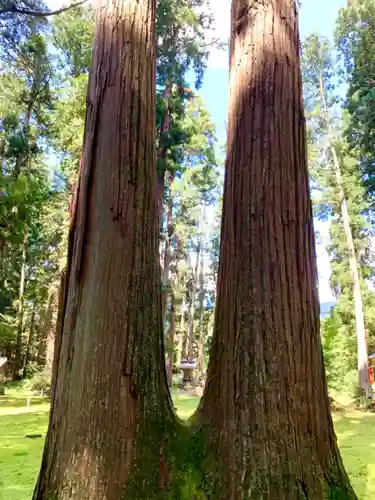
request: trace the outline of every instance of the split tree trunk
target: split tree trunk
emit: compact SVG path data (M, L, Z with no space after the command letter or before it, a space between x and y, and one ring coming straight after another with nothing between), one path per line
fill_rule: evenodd
M207 383L198 416L216 430L217 455L220 459L222 486L219 497L227 500L252 499L274 499L283 500L339 498L344 499L355 498L342 464L334 433L326 387L319 328L319 308L313 222L309 190L299 54L298 15L295 0L233 0L230 57L230 90L226 169L215 326Z
M165 416L170 407L167 388L162 333L160 272L157 246L158 236L154 214L156 183L155 124L155 0L104 0L97 12L92 71L90 77L84 143L84 154L69 242L67 270L62 282L54 366L51 415L40 475L34 494L34 500L72 500L103 500L134 499L143 492L142 498L154 498L153 491L162 490L165 481L160 455Z
M133 0L110 3L106 0L99 12L85 136L85 154L79 189L77 211L71 231L67 276L63 283L55 363L51 418L39 481L33 498L40 500L151 500L180 499L235 500L355 499L341 462L331 421L321 353L312 213L309 199L298 46L298 28L294 0L234 1L232 15L230 119L216 318L208 380L202 403L190 426L182 426L171 415L165 377L162 332L160 276L157 255L157 230L153 213L155 207L154 100L154 0Z

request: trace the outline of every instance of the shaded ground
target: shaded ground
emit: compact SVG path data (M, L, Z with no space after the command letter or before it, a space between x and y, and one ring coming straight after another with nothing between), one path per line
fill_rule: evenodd
M49 405L46 398L32 397L27 407L28 397L22 394L13 392L5 397L0 397L0 500L30 500L39 468L44 439L47 426ZM369 500L375 498L375 414L356 411L338 412L333 415L336 431L341 452L353 485L360 500ZM196 407L199 399L181 394L174 394L174 403L179 416L184 419L188 418Z

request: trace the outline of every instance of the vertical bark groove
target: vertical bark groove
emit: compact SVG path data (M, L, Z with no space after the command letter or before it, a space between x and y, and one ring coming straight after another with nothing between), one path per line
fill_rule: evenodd
M230 88L226 170L215 325L206 389L197 415L215 428L220 437L215 444L227 460L222 463L223 493L220 499L268 499L330 498L337 489L340 495L336 498L355 498L344 470L335 440L329 407L321 352L314 238L307 169L304 119L299 61L298 17L295 0L233 0L230 63Z
M114 500L122 497L138 458L138 444L148 432L152 420L168 416L170 406L166 380L163 346L160 342L162 327L160 273L157 256L158 233L154 216L156 179L155 116L155 0L103 0L97 11L96 30L93 53L93 65L90 78L82 163L70 233L67 271L62 281L54 370L53 396L50 422L39 480L34 495L35 500L66 500L74 498L96 500ZM143 489L155 479L142 477Z

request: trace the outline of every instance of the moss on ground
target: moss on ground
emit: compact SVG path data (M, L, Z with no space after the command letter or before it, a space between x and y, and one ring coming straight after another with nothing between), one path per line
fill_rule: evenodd
M47 427L49 406L45 399L33 396L27 408L27 395L13 392L4 397L0 397L0 500L30 500L39 469L45 435ZM360 500L372 500L375 496L375 414L356 411L334 413L335 427L341 452L352 483ZM177 474L172 484L170 495L175 500L174 495L184 494L189 500L195 497L200 500L200 494L195 485L205 484L205 490L210 488L210 477L201 478L199 468L202 458L202 444L206 439L198 433L183 432L183 423L182 428L178 429L178 440L172 445L180 448L178 463L173 464L174 470L184 470L180 478ZM178 396L174 400L177 411L181 418L186 419L192 414L198 403L198 398L191 398L184 396ZM175 455L173 448L169 450L170 456ZM37 436L42 433L42 437L24 437L28 435ZM168 463L168 453L166 459Z

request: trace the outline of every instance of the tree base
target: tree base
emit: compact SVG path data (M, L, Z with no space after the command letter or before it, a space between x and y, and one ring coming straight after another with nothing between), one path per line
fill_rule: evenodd
M318 459L314 456L301 467L301 463L297 464L286 464L285 473L281 473L278 469L257 469L250 463L254 457L247 457L247 463L243 461L241 474L244 482L234 483L240 472L231 465L222 446L224 436L205 425L193 420L190 425L179 422L170 425L161 445L154 444L154 457L150 453L150 440L140 445L138 466L134 467L126 488L122 500L211 500L272 500L276 498L280 500L356 500L356 496L349 483L344 470L337 464L333 464L330 472L311 465ZM150 470L154 471L153 480L151 479Z

